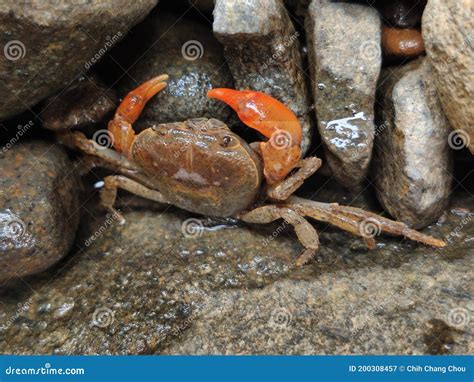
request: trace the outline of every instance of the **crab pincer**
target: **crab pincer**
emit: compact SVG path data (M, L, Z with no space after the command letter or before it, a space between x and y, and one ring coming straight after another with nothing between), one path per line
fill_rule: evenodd
M164 74L153 78L145 82L127 94L117 109L114 118L109 122L108 127L109 132L112 136L114 144L114 148L119 152L123 153L128 157L130 153L130 148L135 138L135 134L132 125L138 118L149 100L167 86L166 80L168 79L168 75Z
M284 180L291 171L298 166L301 158L301 149L302 131L300 123L294 113L282 103L274 98L262 92L243 90L239 91L225 88L215 88L207 92L208 97L220 100L229 105L238 115L241 121L248 126L258 131L266 137L270 139L266 142L261 142L259 147L264 164L264 174L268 185L274 185Z

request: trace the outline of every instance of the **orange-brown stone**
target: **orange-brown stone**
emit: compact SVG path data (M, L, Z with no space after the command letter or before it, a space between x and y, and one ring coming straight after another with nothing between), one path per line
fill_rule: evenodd
M382 44L385 55L391 57L416 57L422 54L425 50L421 32L417 29L402 29L398 28L384 27L382 31Z

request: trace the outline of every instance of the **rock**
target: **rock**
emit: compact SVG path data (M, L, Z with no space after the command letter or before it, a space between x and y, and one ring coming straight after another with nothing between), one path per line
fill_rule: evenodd
M22 277L40 272L48 268L62 258L69 250L73 242L79 222L79 181L70 161L61 146L43 141L34 141L15 145L8 150L4 150L0 160L0 259L2 263L0 270L0 285L11 278Z
M294 260L302 248L285 230L280 234L281 221L272 226L246 226L198 231L193 235L184 236L183 225L192 216L182 212L137 211L125 213L126 223L120 226L112 216L105 218L88 205L82 231L76 241L77 252L53 269L28 280L30 287L20 282L0 290L0 349L3 354L207 354L211 353L244 354L330 354L353 353L386 354L428 353L434 341L424 341L437 332L428 324L433 318L444 322L453 340L446 349L458 355L472 352L473 331L468 322L455 319L454 312L469 313L469 278L465 275L470 264L469 251L474 250L473 225L466 224L446 250L436 250L395 238L381 237L376 250L368 251L357 237L334 230L321 229L321 248L315 261L302 268L294 268ZM428 233L442 237L460 225L466 218L448 212L445 223L428 228ZM456 201L454 208L473 206L472 196Z
M342 185L354 188L361 184L367 174L371 158L374 134L374 101L376 85L381 65L380 37L381 29L379 16L373 8L358 4L332 3L313 1L310 6L305 21L308 41L309 61L318 127L326 153L326 160L333 173Z
M474 93L474 46L472 38L474 31L474 20L472 16L474 9L474 4L469 0L430 0L424 12L422 24L422 32L428 57L434 69L434 78L444 110L452 126L463 139L462 147L468 147L471 153L474 154L474 109L473 105ZM460 148L455 143L456 148Z
M298 38L299 34L295 29L288 14L280 0L240 0L234 1L216 0L214 15L213 31L216 37L224 46L224 53L235 81L236 89L250 89L267 93L281 101L293 111L300 121L303 131L302 149L305 153L310 145L312 129L309 114L310 101L303 70Z
M114 91L108 88L96 76L82 76L70 86L60 93L47 99L41 113L41 118L43 122L43 127L48 129L57 131L75 128L83 129L100 122L106 123L112 117L118 105L118 98Z
M446 208L451 191L452 153L449 148L448 141L450 126L443 112L435 87L432 82L432 72L429 62L423 59L419 59L411 65L388 69L383 73L380 91L382 102L381 119L383 123L377 132L376 145L377 158L374 162L374 175L378 199L387 211L397 219L417 228L423 227L435 221Z
M380 0L377 3L379 9L383 20L386 24L392 27L403 28L412 28L420 24L423 12L427 2L427 0L394 0L390 1Z
M110 2L96 2L82 1L73 3L66 1L46 0L48 1L32 1L26 6L17 2L3 3L0 7L0 18L2 22L2 33L0 39L0 44L5 55L0 62L0 89L5 95L0 108L0 121L23 111L59 90L95 63L125 35L130 27L137 23L157 4L157 0L141 0L131 3L125 0Z
M207 91L214 87L233 87L233 80L224 59L221 46L212 33L209 26L194 19L178 17L164 12L154 12L135 30L134 35L123 44L123 53L129 56L129 45L141 40L144 50L139 52L136 64L130 69L129 74L119 85L119 93L123 96L141 83L155 76L165 73L169 75L168 87L149 102L137 123L138 130L148 127L152 124L181 121L193 118L215 118L226 122L232 113L223 103L207 98Z
M421 33L418 29L401 29L397 28L383 27L382 32L382 44L385 55L391 58L413 58L423 54L425 50Z

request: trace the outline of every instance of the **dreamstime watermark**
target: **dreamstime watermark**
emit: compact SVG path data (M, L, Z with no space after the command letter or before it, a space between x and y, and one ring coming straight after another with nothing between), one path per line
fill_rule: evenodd
M26 367L19 368L10 366L5 369L5 374L8 375L85 375L85 368L53 368L50 363L45 363L44 367L36 368L24 368Z
M456 150L460 150L465 148L469 146L470 144L470 138L468 134L463 130L459 129L453 131L449 133L448 138L448 144L452 149Z
M459 224L446 236L446 240L450 243L452 243L459 235L459 234L466 225L474 219L474 213L470 212L469 212L466 217L462 220L460 224Z
M273 310L270 316L268 323L269 326L276 329L285 329L289 328L292 322L293 318L293 317L291 313L288 309L279 307Z
M195 218L190 218L188 219L187 219L182 223L181 230L183 234L186 238L195 238L201 236L204 230L204 228L203 221L199 219Z
M267 236L263 241L263 245L266 246L268 246L274 239L280 235L280 233L284 231L284 230L288 225L289 224L288 221L284 220L283 221L274 231L273 231L271 235Z
M100 130L95 131L93 135L93 139L92 139L94 147L98 150L103 150L108 148L112 148L114 144L114 138L112 134L109 130L105 129L98 129Z
M382 54L382 50L380 44L380 42L376 41L372 41L368 40L361 44L359 48L359 52L362 56L364 58L371 61L373 60L377 60L381 59Z
M362 237L367 238L373 238L381 233L381 226L379 222L375 219L373 218L369 218L362 220L359 224L358 229Z
M109 215L105 221L90 237L85 240L84 244L87 248L88 247L99 237L106 231L109 226L113 224L114 221L120 220L120 211L116 211L111 215Z
M23 125L18 125L17 127L17 131L14 137L11 138L10 141L5 144L2 148L1 152L4 154L16 144L21 138L34 124L34 122L30 120L27 124Z
M194 61L199 59L203 57L204 51L204 49L202 43L197 40L188 40L182 45L181 50L181 51L183 58L189 61Z
M84 66L86 70L90 69L93 65L99 61L113 46L120 41L123 35L120 31L118 32L112 36L108 36L106 37L106 41L103 47L98 50L96 54L87 61Z
M297 40L300 35L298 31L296 31L296 32L287 38L283 41L277 44L275 50L276 50L268 60L263 63L262 68L265 69L273 63L280 59L285 53L288 48L289 47Z
M20 303L17 305L18 307L14 314L5 322L0 325L0 331L2 331L6 330L14 324L15 322L21 315L29 310L31 305L32 299L31 301L31 298L24 303Z
M92 318L92 325L101 328L105 328L111 325L114 321L114 312L110 309L106 307L101 307L96 309L93 313Z
M11 40L6 43L3 50L5 58L10 61L16 61L25 57L26 55L26 48L23 42L19 40Z
M461 307L457 307L455 308L450 310L448 314L448 321L449 325L453 326L459 329L465 327L469 324L471 317L469 310Z

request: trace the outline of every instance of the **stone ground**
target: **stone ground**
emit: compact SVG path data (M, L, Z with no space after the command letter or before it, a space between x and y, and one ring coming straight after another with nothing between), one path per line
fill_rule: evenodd
M294 260L301 248L290 231L282 230L281 223L270 226L223 226L219 229L189 230L186 238L183 233L183 223L194 217L178 210L134 210L125 213L126 225L119 225L113 216L107 220L91 203L87 205L74 251L60 263L41 275L7 283L0 288L0 352L19 354L342 354L352 353L381 354L410 354L473 353L472 255L474 251L474 220L466 208L474 206L474 198L459 193L440 222L425 231L450 240L447 249L436 250L409 242L401 238L381 237L375 250L369 251L357 238L317 223L321 236L321 248L314 262L300 269L294 267ZM316 195L319 200L328 199L331 193ZM272 232L281 232L273 240ZM363 199L355 204L364 205Z

